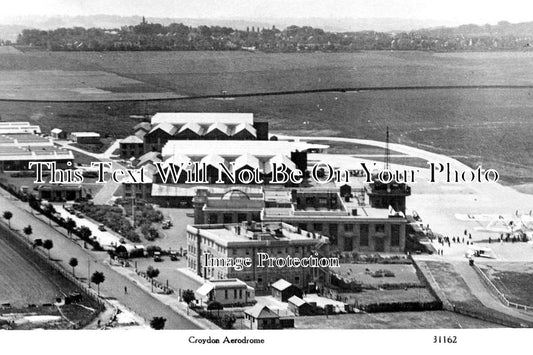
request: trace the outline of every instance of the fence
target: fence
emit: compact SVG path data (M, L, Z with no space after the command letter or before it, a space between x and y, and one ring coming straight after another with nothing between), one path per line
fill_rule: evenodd
M472 266L477 274L478 274L483 282L498 298L504 305L508 307L512 307L517 309L526 311L531 312L533 311L533 307L528 306L521 304L510 302L505 296L488 277L476 264L472 264Z
M114 321L118 313L118 309L110 303L101 297L92 289L88 287L73 275L58 264L49 259L44 250L36 248L34 246L31 242L18 231L14 230L10 230L18 237L19 244L26 248L34 255L38 257L39 261L49 266L53 270L72 283L84 294L97 303L99 307L98 311L102 311L107 307L114 310L109 322L105 325L107 325ZM80 328L88 324L77 324L77 327Z

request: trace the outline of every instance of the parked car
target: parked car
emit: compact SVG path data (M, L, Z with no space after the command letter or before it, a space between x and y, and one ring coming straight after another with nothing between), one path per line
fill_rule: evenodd
M154 262L162 262L163 260L161 256L161 253L159 252L154 252Z
M84 216L81 212L77 212L76 214L75 212L75 216L81 219L82 218L84 218Z
M105 225L101 224L98 226L98 229L101 231L106 231Z

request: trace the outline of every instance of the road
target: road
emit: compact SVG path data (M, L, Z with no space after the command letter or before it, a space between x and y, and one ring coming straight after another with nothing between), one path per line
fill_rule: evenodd
M29 224L33 229L32 239L39 238L52 240L54 245L50 256L68 270L72 269L67 265L71 257L78 258L79 264L76 268L76 273L82 280L87 281L87 275L97 271L103 272L106 278L104 283L100 285L101 292L107 299L116 299L118 302L148 321L155 316L163 316L168 320L164 329L199 329L194 323L170 309L170 307L160 302L135 284L126 277L116 272L103 261L109 258L106 252L91 252L83 248L83 243L77 243L69 239L51 226L32 215L26 209L27 205L15 199L3 190L0 190L0 205L3 211L10 210L13 214L11 221L12 229L21 230ZM128 294L124 293L124 287L128 288Z

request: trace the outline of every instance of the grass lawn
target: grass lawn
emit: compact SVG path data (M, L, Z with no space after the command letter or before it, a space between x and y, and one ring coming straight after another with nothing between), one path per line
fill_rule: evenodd
M425 312L395 312L393 313L351 314L332 316L317 316L295 317L295 328L300 329L450 329L467 328L471 329L490 328L500 328L501 326L476 319L456 314L452 312L440 311L429 311Z
M533 263L493 263L489 264L484 264L480 266L486 274L496 286L505 296L509 301L529 306L533 306Z
M387 303L412 302L419 302L426 303L435 301L435 299L427 289L423 288L407 288L409 289L389 290L364 290L360 293L342 294L341 297L347 297L347 303L352 304L356 302L360 305Z
M380 264L370 263L368 264L341 264L340 268L336 268L334 272L345 278L367 285L379 287L380 285L387 284L411 284L422 285L416 274L416 271L413 265L407 264ZM395 275L392 277L374 277L370 274L380 270L391 271Z
M177 111L210 112L253 112L259 120L268 121L272 132L281 132L304 135L342 136L384 141L386 126L390 130L391 142L412 145L435 152L454 156L471 166L482 165L499 171L502 180L515 184L533 182L533 122L530 118L532 89L492 89L476 90L453 89L449 90L420 90L348 92L249 97L221 100L148 101L111 103L32 103L0 102L3 121L30 121L41 126L44 132L56 126L67 131L91 130L119 139L131 134L131 128L141 120L129 116ZM80 74L79 82L91 71L110 72L114 75L110 83L103 82L98 88L115 87L115 78L125 85L131 85L130 81L187 95L219 94L223 89L230 93L262 92L280 90L314 89L349 86L506 85L531 85L533 81L533 64L530 53L500 53L496 55L466 53L459 56L417 52L380 52L340 53L276 54L232 52L134 52L92 53L34 52L21 55L0 55L0 70L11 72L35 70L51 71L62 70ZM349 147L337 147L359 155L366 153ZM78 83L68 83L77 89Z

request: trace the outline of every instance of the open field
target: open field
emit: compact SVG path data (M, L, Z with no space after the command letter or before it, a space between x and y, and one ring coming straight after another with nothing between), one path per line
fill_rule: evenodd
M53 306L57 298L62 298L68 294L81 292L76 286L56 271L52 270L43 260L35 256L32 251L23 246L23 242L13 235L5 226L1 224L0 229L0 303L4 305L0 310L0 324L4 321L13 321L15 325L9 325L15 329L31 329L35 328L56 329L70 328L74 324L80 325L89 323L98 313L98 304L87 297L83 297L82 302L68 305Z
M533 306L533 263L484 263L482 267L483 270L500 291L504 293L505 296L509 301L530 306Z
M378 287L384 284L399 284L422 285L416 273L414 266L410 264L377 264L341 264L339 268L335 269L335 273L342 276L344 278L358 282L366 285ZM386 277L374 277L371 275L381 270L389 272L394 276Z
M125 137L139 120L129 116L166 111L203 111L254 112L258 119L269 121L272 131L291 134L353 137L384 140L386 126L391 130L391 141L411 145L452 156L472 166L497 169L506 183L517 184L533 182L533 122L530 118L532 88L454 89L376 91L299 94L274 96L240 97L226 100L210 99L129 102L115 103L30 103L0 102L1 120L29 120L42 126L45 131L56 126L68 130L94 130L115 137ZM41 74L59 71L69 74L68 79L75 82L57 86L79 87L92 72L98 73L87 86L117 94L137 94L141 91L157 94L171 90L176 95L195 95L220 94L223 89L231 93L264 92L282 90L305 90L338 87L420 86L435 85L533 85L533 53L463 53L459 55L416 52L386 52L275 54L236 52L128 52L96 53L29 52L22 55L0 54L0 70L22 78L36 70L40 71L35 80L25 83L31 90L40 86ZM54 76L47 76L43 87L54 85ZM355 150L351 151L342 153L367 154ZM57 81L66 80L64 75L58 75ZM424 162L416 161L415 166L425 166Z
M422 52L396 52L382 51L347 53L312 53L290 54L278 53L274 54L239 52L75 52L26 53L27 55L38 56L53 63L68 62L70 68L80 65L113 73L174 91L179 94L192 95L220 94L223 89L229 94L291 90L303 90L342 87L357 87L451 85L516 85L533 84L533 52L498 53L486 56L475 53L468 53L460 56Z
M295 329L370 329L451 329L464 328L469 329L492 328L501 328L499 325L460 315L452 312L440 311L429 311L425 312L406 312L359 314L351 314L332 316L295 317Z
M57 297L62 297L61 290L52 282L48 278L41 268L37 265L31 262L31 258L27 259L28 255L21 255L8 243L4 237L4 231L0 230L0 269L0 304L9 303L14 307L25 307L29 304L33 304L40 305L44 303L54 303Z

